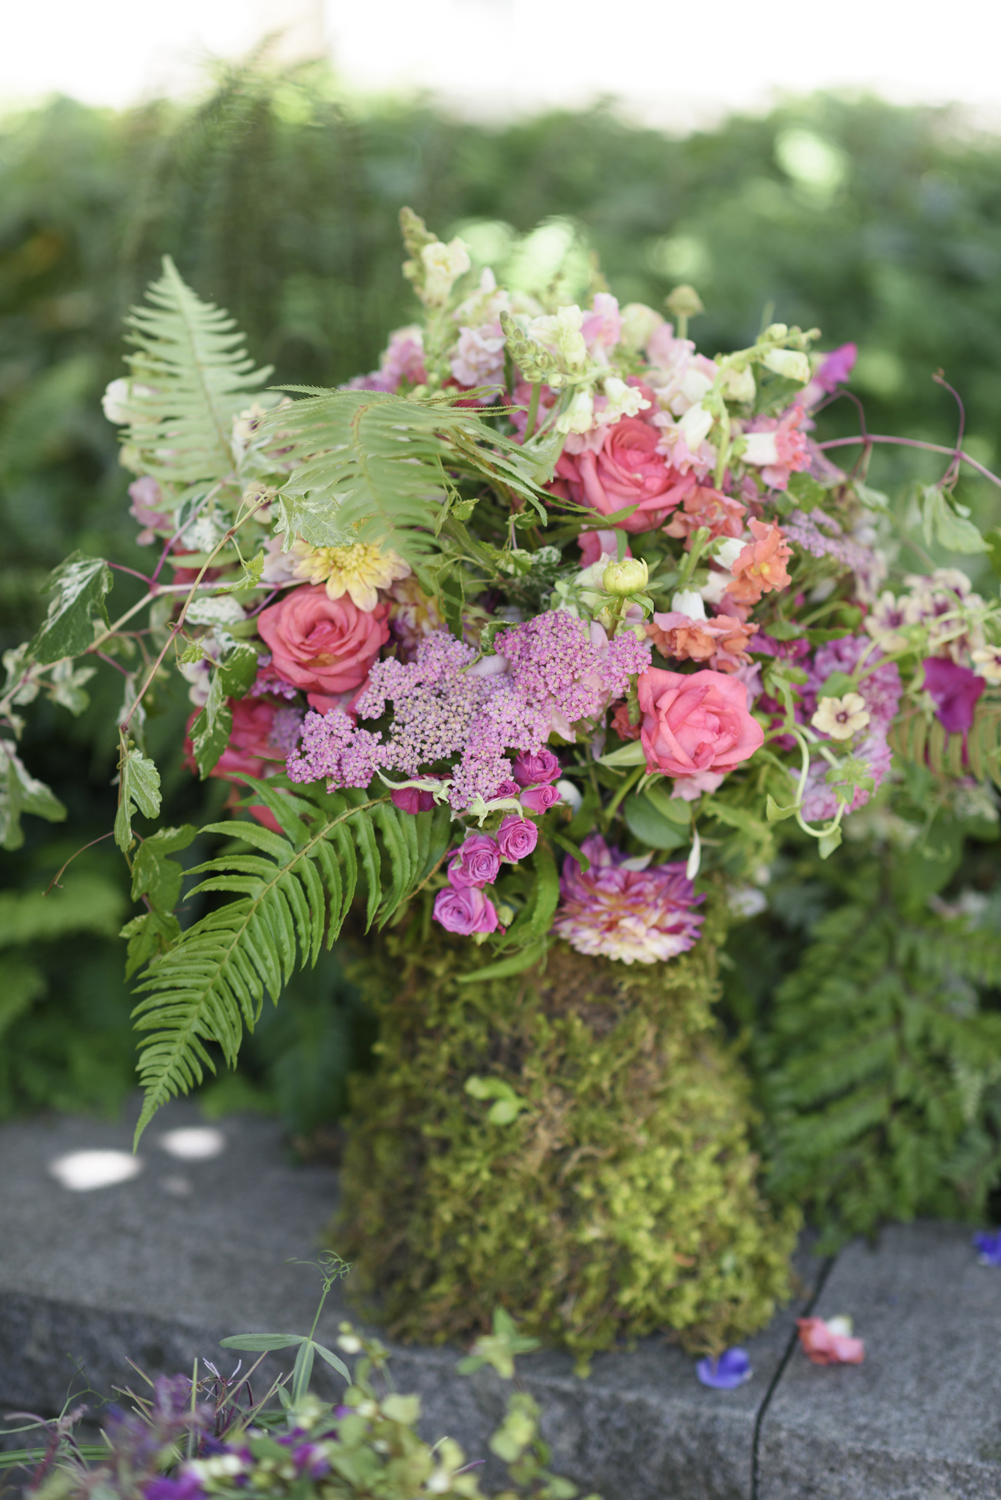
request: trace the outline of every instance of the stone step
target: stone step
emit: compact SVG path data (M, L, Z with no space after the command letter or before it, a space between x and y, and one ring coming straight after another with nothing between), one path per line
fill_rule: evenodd
M888 1230L876 1251L852 1245L829 1271L816 1311L851 1314L868 1347L864 1366L821 1369L791 1348L795 1317L814 1296L823 1267L805 1248L799 1258L801 1296L748 1344L755 1377L733 1393L708 1390L696 1383L693 1360L658 1338L596 1357L589 1379L575 1377L569 1356L547 1350L520 1360L522 1379L544 1407L543 1429L557 1470L610 1500L746 1500L865 1496L867 1500L1001 1500L1001 1412L997 1352L1001 1324L1001 1273L980 1267L963 1228L931 1224ZM292 1165L275 1122L249 1115L216 1124L218 1155L178 1159L176 1132L205 1126L194 1104L178 1100L158 1115L141 1143L139 1175L112 1185L74 1191L52 1173L80 1151L131 1151L131 1127L55 1116L0 1128L0 1407L53 1413L61 1408L78 1368L97 1392L137 1382L127 1356L151 1374L190 1370L195 1357L229 1368L235 1357L217 1347L219 1338L243 1332L307 1332L320 1290L318 1272L289 1262L313 1260L336 1202L336 1172L319 1165ZM425 1436L454 1436L472 1458L483 1455L509 1388L488 1370L464 1379L454 1369L463 1350L394 1345L393 1368L398 1389L421 1393ZM346 1305L331 1294L318 1334L331 1343ZM335 1396L337 1379L324 1367L316 1384Z

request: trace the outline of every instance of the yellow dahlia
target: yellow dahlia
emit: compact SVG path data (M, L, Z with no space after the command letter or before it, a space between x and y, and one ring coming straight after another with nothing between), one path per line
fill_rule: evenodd
M299 560L295 569L295 576L315 584L325 583L327 596L334 601L347 593L357 608L365 612L374 610L378 602L377 589L388 589L395 581L409 577L411 567L395 552L375 545L359 543L344 547L314 548L301 540L294 543L292 550Z

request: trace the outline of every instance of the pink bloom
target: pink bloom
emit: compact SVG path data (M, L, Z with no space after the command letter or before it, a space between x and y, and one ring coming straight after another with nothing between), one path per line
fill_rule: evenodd
M513 780L505 780L498 785L493 792L493 799L512 798L517 798L519 794L520 790L518 783Z
M826 1321L818 1317L797 1319L797 1326L802 1347L811 1361L819 1365L842 1364L862 1364L865 1356L864 1341L832 1330Z
M175 523L172 515L159 509L162 502L162 495L158 482L150 476L142 476L129 485L128 491L131 501L129 512L140 524L142 528L135 539L139 545L148 545L156 540L158 531L174 530Z
M321 584L294 589L258 616L258 629L273 654L272 668L279 676L312 694L335 695L361 686L381 646L388 640L387 604L380 604L371 612L360 611L348 595L332 601Z
M976 704L986 686L986 680L969 669L957 665L948 658L930 657L924 660L924 687L933 701L937 717L948 733L965 733L972 727Z
M672 789L671 798L691 802L696 800L703 794L710 794L718 790L724 779L724 774L705 771L683 779L678 779Z
M450 886L439 891L435 899L433 916L447 931L467 936L476 933L488 933L497 930L498 920L496 908L477 887L469 886L458 888Z
M448 877L451 885L457 889L472 886L480 889L494 882L500 870L501 854L497 841L489 835L475 834L467 837L450 862L448 868Z
M417 787L403 787L391 791L390 799L395 807L402 812L412 815L431 810L434 806L434 797L432 793Z
M707 526L713 539L723 536L739 538L743 530L746 507L743 503L709 486L697 485L686 494L681 506L676 510L664 529L669 536L689 538L694 530Z
M792 551L777 523L765 523L752 518L749 525L754 540L743 548L732 566L733 581L727 586L727 591L736 602L745 605L753 605L759 601L763 593L787 587L791 581L785 565Z
M800 429L805 413L802 405L796 403L780 419L761 417L754 419L746 435L747 441L744 462L760 468L766 484L771 488L786 490L790 473L807 470L810 461L806 436Z
M549 785L540 785L523 790L520 797L522 807L527 811L538 814L544 813L552 806L561 800L560 794L556 787Z
M589 567L600 560L602 556L617 556L617 533L615 529L582 532L577 539L582 554L581 563L583 568ZM632 558L631 549L627 545L624 556Z
M515 759L513 770L513 779L521 787L552 783L559 778L561 770L560 762L554 753L546 747L537 752L522 752Z
M514 814L508 814L503 820L497 832L497 842L502 858L511 863L516 863L528 857L535 849L538 839L538 830L535 824Z
M754 754L764 742L764 731L747 710L747 695L743 684L721 673L705 669L688 675L650 668L638 677L638 698L643 717L641 740L650 772L657 770L675 777L687 777L703 771L727 773Z
M499 321L474 328L464 327L460 329L456 355L450 362L452 375L459 384L466 387L493 385L503 387L504 379L504 356L505 340Z
M809 409L817 403L824 395L833 393L839 385L847 383L857 359L857 344L848 342L827 354L800 398L803 405Z
M732 671L749 660L747 654L751 637L758 629L757 625L742 622L724 614L713 619L696 620L677 610L664 613L656 613L646 625L647 633L664 657L679 660L711 661L717 670Z
M697 939L703 918L691 910L705 898L697 896L681 862L639 869L621 851L609 849L601 835L592 834L580 846L591 865L585 873L572 855L565 860L561 882L561 901L552 930L582 954L605 956L629 964L663 962L691 948Z
M598 431L602 439L600 451L585 450L577 454L564 451L557 465L553 492L580 504L589 506L606 516L637 503L639 508L616 525L635 534L658 527L694 485L694 478L681 476L657 450L659 435L656 429L639 418L624 417L618 423Z
M593 310L584 315L581 332L589 353L601 362L607 362L607 353L620 341L622 320L617 299L612 294L599 292L593 298Z

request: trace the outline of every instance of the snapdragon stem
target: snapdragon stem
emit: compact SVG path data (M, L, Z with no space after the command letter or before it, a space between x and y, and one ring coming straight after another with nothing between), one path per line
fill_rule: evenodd
M541 381L532 385L527 417L525 434L526 443L534 434L541 394Z
M619 806L626 795L636 783L646 772L646 766L644 765L636 768L632 774L628 776L609 804L606 813L609 824L616 813Z

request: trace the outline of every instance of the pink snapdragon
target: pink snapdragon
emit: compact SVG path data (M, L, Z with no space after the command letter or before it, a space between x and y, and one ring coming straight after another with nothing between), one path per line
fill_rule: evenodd
M459 384L468 388L487 385L504 387L504 359L505 339L500 323L496 321L476 328L461 327L455 356L449 361L452 375ZM488 401L494 398L488 395L482 399Z
M807 439L801 428L805 417L804 407L798 402L780 418L758 417L749 425L745 435L746 446L743 456L744 463L760 469L766 484L772 489L785 490L791 473L806 470L810 462Z

